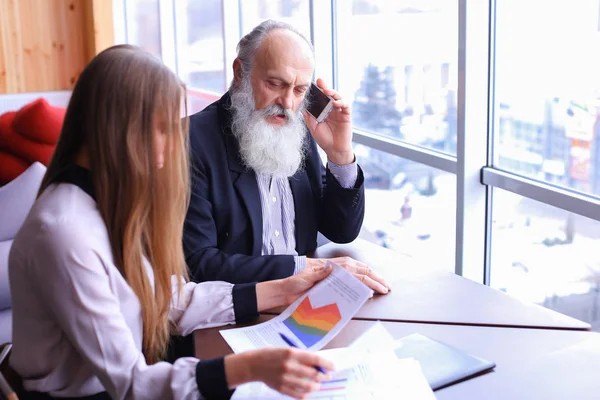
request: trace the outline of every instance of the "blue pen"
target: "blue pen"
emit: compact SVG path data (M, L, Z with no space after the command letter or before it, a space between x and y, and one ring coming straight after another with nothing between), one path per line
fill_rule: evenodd
M282 333L280 332L279 334L284 341L290 346L295 348L299 348L298 347L292 340ZM320 372L324 374L326 374L326 372L321 367L317 366L314 367Z

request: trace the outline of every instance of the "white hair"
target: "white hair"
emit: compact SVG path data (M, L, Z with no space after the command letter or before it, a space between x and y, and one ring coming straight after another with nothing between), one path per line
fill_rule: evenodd
M241 60L242 73L243 77L249 75L252 69L255 54L265 38L267 37L270 32L276 29L281 29L290 31L296 34L307 43L314 58L314 48L311 42L294 27L291 25L280 21L272 20L266 20L257 26L240 40L237 46L237 58Z

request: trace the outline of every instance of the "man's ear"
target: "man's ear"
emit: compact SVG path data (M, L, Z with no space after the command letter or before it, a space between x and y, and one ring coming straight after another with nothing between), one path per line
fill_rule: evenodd
M239 87L241 84L243 76L242 65L242 61L238 58L236 58L233 63L233 68L234 76L233 80L234 86Z

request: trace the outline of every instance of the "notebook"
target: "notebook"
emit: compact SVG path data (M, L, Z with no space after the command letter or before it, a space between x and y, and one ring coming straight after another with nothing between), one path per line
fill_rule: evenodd
M494 368L495 363L471 355L463 351L418 333L415 333L397 340L397 344L401 346L396 349L396 355L400 358L407 358L411 357L419 361L423 373L433 391L450 385Z

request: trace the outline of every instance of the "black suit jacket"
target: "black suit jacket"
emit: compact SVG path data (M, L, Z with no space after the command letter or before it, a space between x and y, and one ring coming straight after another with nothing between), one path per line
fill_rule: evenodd
M257 282L287 277L293 274L295 264L293 256L285 255L261 256L263 223L259 190L254 171L245 168L240 162L238 142L230 130L231 112L227 109L231 99L226 93L221 99L190 117L190 135L192 170L192 192L184 230L184 247L187 263L194 281L222 280L234 283ZM305 255L316 248L317 230L334 243L349 243L358 236L364 216L364 179L362 171L358 169L358 177L354 188L343 189L322 163L315 142L309 133L308 149L304 168L289 179L294 201L296 250L299 255Z

